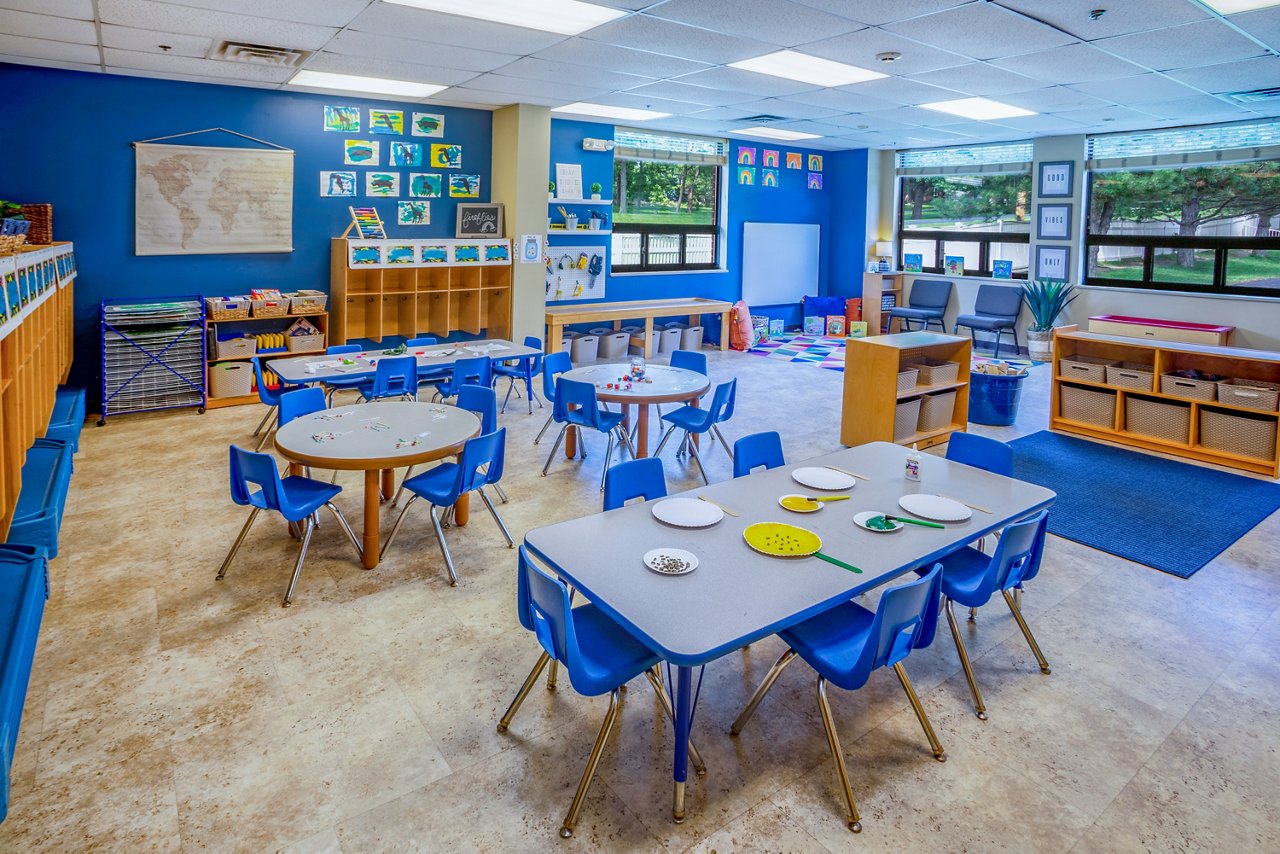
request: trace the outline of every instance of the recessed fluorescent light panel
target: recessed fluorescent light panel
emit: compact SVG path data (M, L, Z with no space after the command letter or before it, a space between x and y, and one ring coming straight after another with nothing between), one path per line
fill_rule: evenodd
M755 136L785 141L793 141L820 138L818 134L805 133L769 127L749 127L730 131L729 133Z
M559 112L585 115L629 121L641 121L669 117L670 113L652 111L583 102L578 102L558 107L552 108L552 112Z
M1035 112L988 99L975 97L921 104L921 107L970 119L982 121L1036 115Z
M627 11L604 7L577 0L473 0L385 0L400 5L565 35L576 35L626 15Z
M798 81L824 87L832 87L852 84L887 77L882 73L789 50L782 51L732 63L731 67Z
M448 87L434 84L360 76L330 73L307 70L300 70L289 80L287 85L305 87L360 92L410 98L424 98L441 91Z
M1204 5L1224 15L1261 9L1280 5L1280 0L1202 0Z

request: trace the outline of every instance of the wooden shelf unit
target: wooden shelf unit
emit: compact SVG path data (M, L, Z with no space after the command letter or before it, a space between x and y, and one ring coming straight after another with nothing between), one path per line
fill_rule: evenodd
M862 289L862 319L868 323L867 337L882 335L883 312L882 307L883 296L890 293L896 294L896 305L901 305L904 280L907 274L899 272L877 273L865 272L863 276Z
M894 441L895 408L899 402L934 392L954 390L956 395L950 424L939 429L915 433L897 443L906 445L918 444L922 449L945 443L953 432L966 430L969 404L968 395L972 343L969 338L921 331L846 340L846 359L841 427L841 442L850 447L876 441ZM900 393L897 388L898 374L904 365L918 362L924 358L958 363L956 382L919 386Z
M1226 403L1199 401L1159 392L1161 375L1172 371L1193 369L1234 378L1280 383L1280 353L1246 349L1138 339L1079 331L1076 326L1060 327L1054 335L1053 376L1050 417L1051 429L1276 477L1280 475L1280 413L1243 408ZM1277 422L1277 440L1268 459L1253 457L1202 446L1199 427L1201 410L1207 410L1232 414L1247 413L1248 417ZM1136 397L1189 405L1190 430L1188 442L1176 442L1127 430L1127 399ZM1153 366L1152 388L1141 390L1065 377L1060 374L1060 359L1084 356ZM1061 417L1061 393L1064 386L1116 392L1115 410L1111 427L1106 427Z
M329 329L329 343L341 344L353 339L368 339L378 343L389 337L412 338L423 334L445 338L457 332L499 338L510 338L512 271L508 241L439 240L402 242L406 244L426 244L446 250L450 261L378 266L352 266L351 240L334 239L331 244L331 312L333 321ZM507 245L506 262L470 262L453 260L456 246L477 245ZM391 246L398 241L377 241Z
M293 314L274 317L255 317L221 320L206 319L206 336L210 328L225 334L227 327L245 327L237 330L249 337L266 332L283 332L298 319L306 319L328 338L329 312L309 312L302 314ZM210 345L207 352L206 373L206 409L213 409L257 403L259 399L257 394L217 397L212 397L212 385L209 369L218 363L250 360L256 356L265 362L270 359L283 358L324 352L324 348L295 351L279 351L215 358L216 347Z

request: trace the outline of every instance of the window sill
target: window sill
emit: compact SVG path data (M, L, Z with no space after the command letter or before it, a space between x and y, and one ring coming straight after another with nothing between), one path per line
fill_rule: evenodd
M638 271L636 272L610 273L611 278L654 276L687 275L723 274L730 272L724 268L715 268L713 269L685 270L659 271Z
M1133 294L1141 294L1218 300L1222 299L1271 303L1280 302L1280 292L1275 296L1265 296L1242 294L1197 292L1193 291L1163 290L1151 288L1138 288L1118 286L1090 285L1081 284L1076 286L1079 290Z
M898 275L909 276L916 278L950 281L959 283L970 282L981 284L989 284L1020 286L1028 281L1027 279L996 279L991 277L967 275L963 276L954 276L946 274L930 273L921 273L898 271Z

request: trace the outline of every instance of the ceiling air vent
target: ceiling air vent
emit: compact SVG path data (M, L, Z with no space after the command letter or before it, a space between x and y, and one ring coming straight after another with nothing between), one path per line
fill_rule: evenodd
M275 46L225 41L217 43L209 55L210 59L279 67L298 67L311 55L310 51Z
M1272 87L1268 88L1232 93L1227 93L1226 97L1240 103L1253 103L1280 99L1280 87Z
M754 125L785 121L784 117L776 115L766 114L760 114L758 115L750 116L737 120L740 122Z

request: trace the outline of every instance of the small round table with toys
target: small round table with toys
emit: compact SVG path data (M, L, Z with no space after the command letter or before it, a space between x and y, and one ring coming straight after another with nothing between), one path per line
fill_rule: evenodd
M631 363L605 363L576 368L560 375L565 379L591 383L595 386L598 401L604 403L617 403L622 407L624 423L629 429L631 425L631 407L635 405L637 420L636 451L638 458L648 457L649 411L650 405L668 403L686 403L696 407L700 398L710 387L710 380L706 375L693 371L661 365L649 364L642 367L642 373L634 374ZM571 425L566 434L566 456L575 456L577 443L576 428Z

